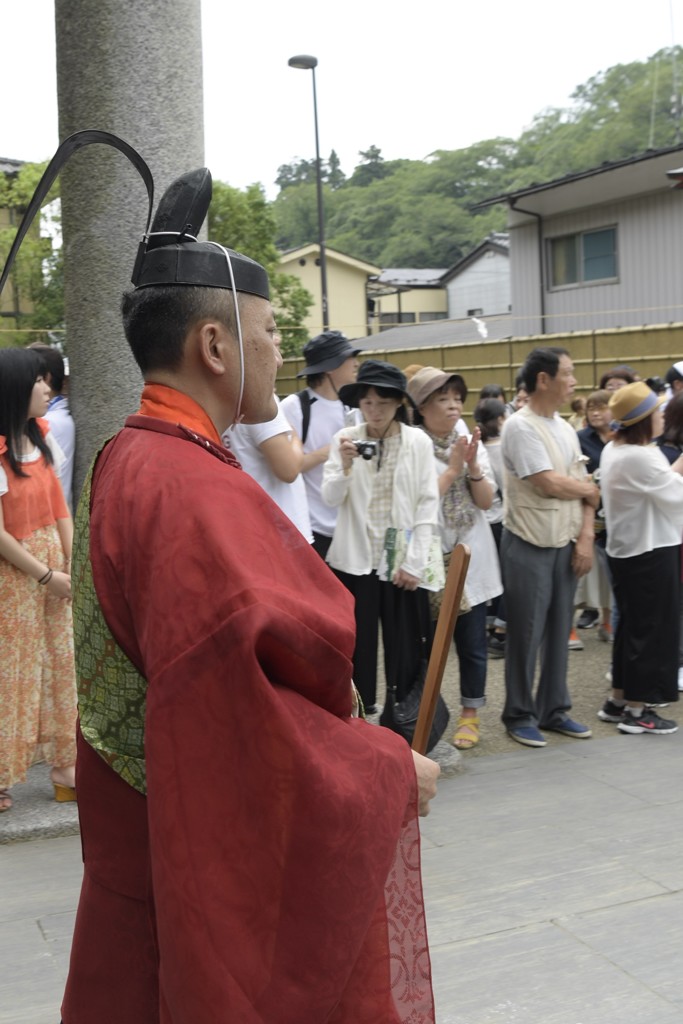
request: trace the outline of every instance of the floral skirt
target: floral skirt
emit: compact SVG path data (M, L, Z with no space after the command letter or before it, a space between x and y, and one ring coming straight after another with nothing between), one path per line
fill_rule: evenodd
M76 688L73 649L73 633L70 602L54 597L42 586L0 557L0 789L25 780L27 769L34 763L43 761L62 767L75 764ZM39 560L57 569L64 565L64 556L56 526L40 528L22 544Z

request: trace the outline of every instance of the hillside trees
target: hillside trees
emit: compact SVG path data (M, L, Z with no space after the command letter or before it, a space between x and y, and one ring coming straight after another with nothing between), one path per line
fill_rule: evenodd
M209 238L225 246L244 253L263 265L269 274L273 307L282 338L281 348L283 356L298 354L307 337L303 322L313 299L296 277L278 271L279 257L275 242L275 223L271 208L260 185L255 184L242 191L214 180L212 201L209 209L208 224Z
M482 240L491 231L505 228L505 209L499 206L474 216L470 208L483 199L647 152L676 145L681 141L682 49L678 47L661 50L646 61L618 65L598 73L574 90L569 107L543 109L518 139L494 138L460 150L438 149L424 161L404 160L385 161L377 145L359 153L360 163L340 187L325 190L326 241L332 247L381 266L447 267ZM283 250L305 244L318 237L314 184L299 184L280 192L274 203L278 244Z

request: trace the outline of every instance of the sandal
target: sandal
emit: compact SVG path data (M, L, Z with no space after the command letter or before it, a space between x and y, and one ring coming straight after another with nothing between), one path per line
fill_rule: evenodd
M54 790L54 798L56 802L69 802L76 801L76 791L74 787L65 784L61 782L56 781L57 778L64 778L63 770L53 768L51 772L51 779Z
M0 813L10 810L13 806L13 802L11 797L9 793L5 788L0 791Z
M453 737L453 745L458 749L465 750L474 747L479 741L479 716L465 717L461 716L458 721L456 730Z

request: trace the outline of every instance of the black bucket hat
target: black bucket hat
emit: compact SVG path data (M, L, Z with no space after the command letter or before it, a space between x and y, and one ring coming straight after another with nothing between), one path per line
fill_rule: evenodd
M415 405L407 391L407 378L399 368L392 364L385 362L373 360L367 360L362 363L355 383L344 385L339 391L339 397L346 406L358 408L362 390L371 387L389 389L396 393L397 398L406 399L411 405Z
M335 330L328 330L309 340L302 351L308 365L298 373L296 377L301 377L321 373L329 372L335 369L352 356L356 356L363 349L355 348L344 334Z

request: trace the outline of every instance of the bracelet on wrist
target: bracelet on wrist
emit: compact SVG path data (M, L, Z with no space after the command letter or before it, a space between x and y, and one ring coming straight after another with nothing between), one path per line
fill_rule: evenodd
M469 480L472 482L480 482L485 479L484 475L483 474L481 475L476 477L469 475Z
M47 585L51 579L54 571L49 567L47 571L37 582L41 585Z

